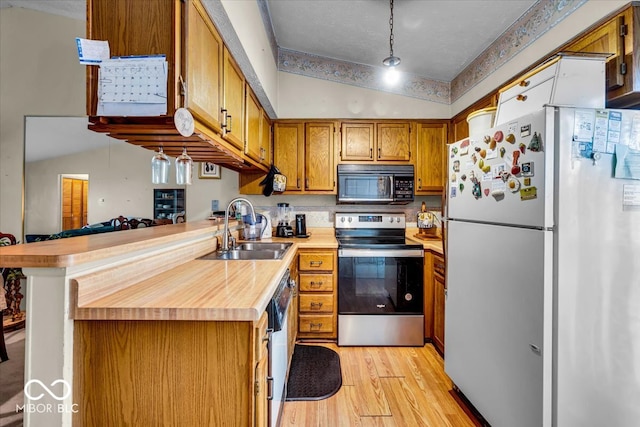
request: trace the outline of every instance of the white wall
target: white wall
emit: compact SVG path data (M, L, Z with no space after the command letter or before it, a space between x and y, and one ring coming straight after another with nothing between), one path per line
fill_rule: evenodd
M22 199L24 132L24 115L81 115L85 113L85 67L78 64L75 37L85 35L85 22L20 8L1 8L0 13L0 231L22 237Z
M548 57L550 53L609 14L614 12L630 2L623 0L590 0L583 5L562 21L509 61L503 66L495 71L451 105L450 118L473 103L478 99L499 88L509 81L515 78L537 61Z
M275 111L279 114L279 102L277 90L278 84L278 78L277 67L263 23L258 5L256 0L222 0L222 4L261 84Z
M280 101L278 113L279 118L431 118L436 119L440 118L449 119L450 105L431 102L389 93L312 78L284 72L279 72L279 88L278 97Z

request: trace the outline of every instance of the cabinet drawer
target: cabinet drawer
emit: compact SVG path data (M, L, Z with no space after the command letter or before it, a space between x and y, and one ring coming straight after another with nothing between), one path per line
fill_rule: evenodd
M334 333L334 315L300 315L299 322L299 333Z
M333 313L334 307L334 301L333 294L307 294L301 293L299 303L299 312L304 312Z
M330 271L334 269L334 256L333 252L311 252L307 253L300 253L299 258L299 270L311 270Z
M439 256L435 255L434 254L433 261L433 269L434 273L441 275L443 278L445 275L445 266L444 259Z
M333 274L319 274L299 273L299 288L301 292L328 292L333 291Z
M500 95L500 104L520 94L524 94L524 92L532 89L555 76L556 70L558 66L558 62L557 61L552 64L538 71L534 71L532 75L525 75L520 79L512 84L512 86L506 88Z
M555 79L550 79L528 90L524 91L518 95L501 103L498 108L499 119L496 115L496 125L507 123L512 120L540 109L545 104L550 102Z

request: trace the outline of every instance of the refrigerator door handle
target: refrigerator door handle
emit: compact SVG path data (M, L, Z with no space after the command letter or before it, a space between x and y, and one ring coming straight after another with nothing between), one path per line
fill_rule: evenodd
M529 346L531 350L531 351L540 356L541 355L541 351L539 347L535 345L530 343Z

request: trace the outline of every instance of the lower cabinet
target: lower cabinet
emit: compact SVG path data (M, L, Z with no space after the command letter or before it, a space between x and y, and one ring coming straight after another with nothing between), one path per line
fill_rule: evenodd
M298 316L299 294L298 265L297 255L289 266L290 273L290 277L296 282L293 291L293 295L287 312L288 336L288 358L289 356L288 365L290 366L292 356L297 338L298 328Z
M255 427L268 427L268 386L267 382L268 372L268 337L267 332L268 320L265 312L256 326L255 338L256 364L254 385L255 401L255 414L254 419L255 423Z
M424 302L425 324L425 338L430 339L440 354L444 355L445 314L446 287L445 282L445 264L443 256L440 254L430 250L425 251L424 266Z
M106 321L74 321L73 400L78 409L73 415L73 425L89 427L107 425L156 426L216 426L229 425L250 427L267 424L267 352L265 339L267 322L265 314L258 322L242 321Z
M434 255L433 258L432 268L433 274L432 278L433 282L433 299L434 303L433 310L433 332L432 337L434 345L439 352L444 355L445 349L444 345L445 325L445 304L446 296L445 273L445 268L444 259L439 255Z
M337 321L336 250L306 249L299 251L299 300L298 337L302 339L337 339Z

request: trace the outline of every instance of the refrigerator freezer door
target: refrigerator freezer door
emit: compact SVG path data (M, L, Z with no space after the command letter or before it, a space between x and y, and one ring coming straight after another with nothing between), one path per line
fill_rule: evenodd
M623 210L623 190L640 186L640 181L611 178L613 155L603 153L596 165L591 159L575 159L570 155L575 109L559 109L558 143L557 247L556 322L557 334L556 355L557 361L556 426L612 426L625 427L638 426L640 418L640 210ZM621 134L627 133L624 127L634 123L633 114L640 123L640 112L618 110L623 112L623 128Z
M553 150L553 139L545 134L545 110L541 109L535 113L518 118L483 133L449 145L448 165L447 215L451 219L527 226L543 228L552 226L551 215L545 215L547 191L553 194L550 183L551 177L547 176L545 164L550 161Z
M543 425L543 382L546 352L543 341L545 284L550 288L548 258L545 259L545 246L552 243L552 232L532 229L449 221L448 234L447 297L445 307L445 372L493 427L539 427Z

